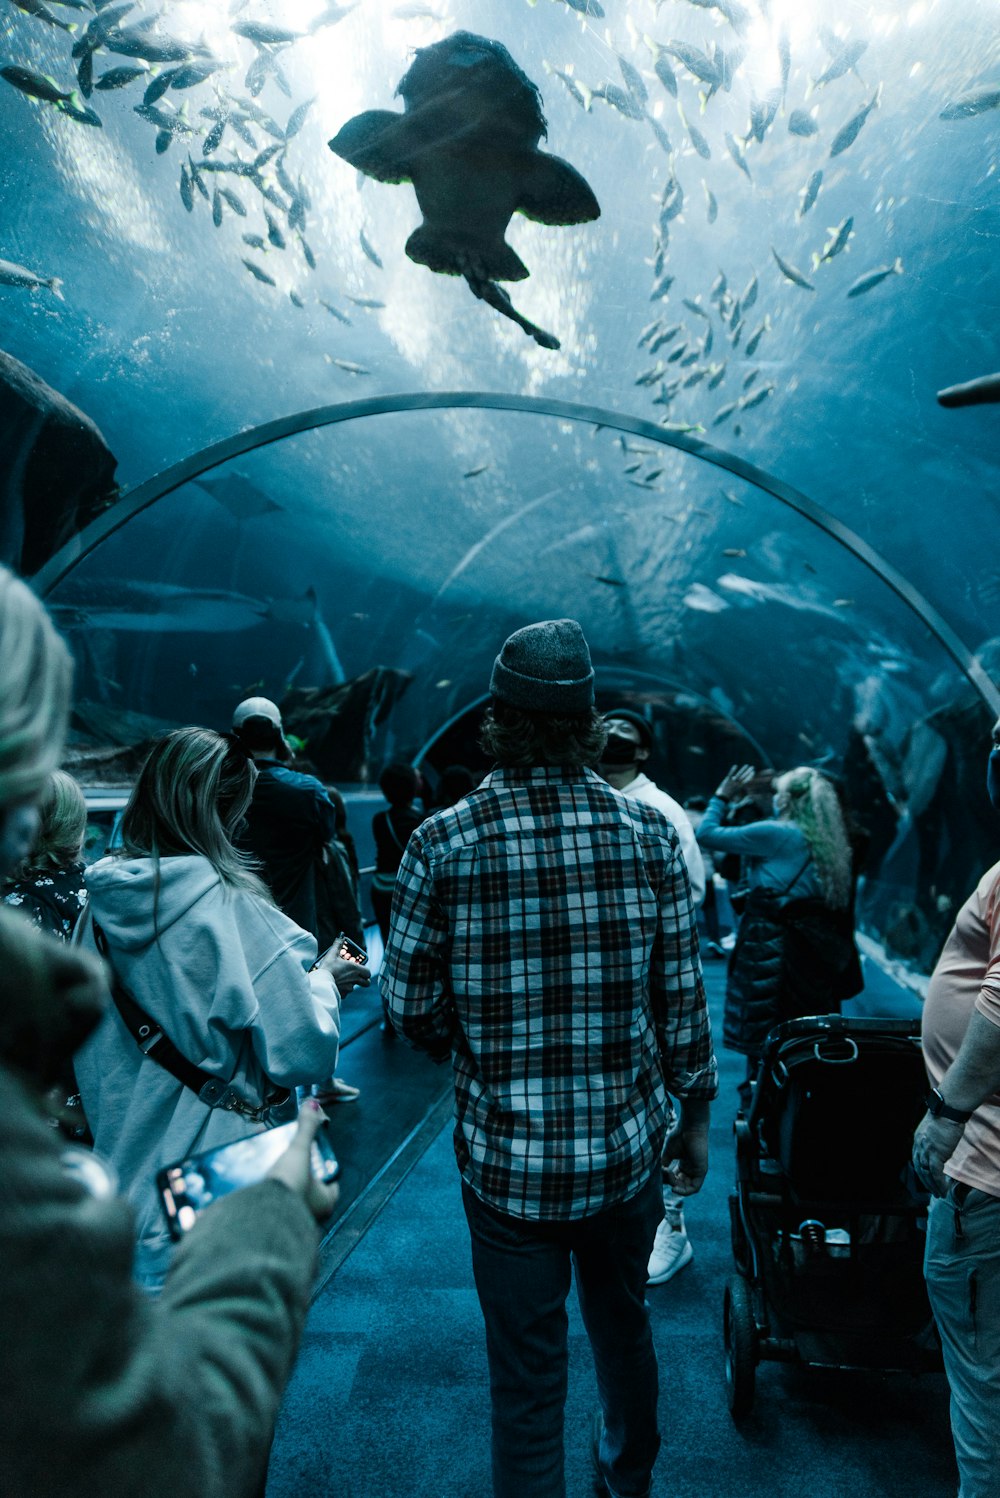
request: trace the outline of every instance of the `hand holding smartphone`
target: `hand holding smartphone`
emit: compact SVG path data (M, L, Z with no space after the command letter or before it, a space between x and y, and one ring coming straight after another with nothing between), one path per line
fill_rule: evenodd
M335 942L321 954L314 965L330 972L342 994L357 986L368 986L372 977L366 965L368 959L366 951L342 932Z
M171 1237L179 1240L194 1224L199 1214L216 1200L240 1188L257 1183L269 1175L278 1178L303 1197L317 1218L328 1215L337 1200L336 1189L330 1190L340 1171L321 1109L306 1106L298 1120L192 1156L158 1171L156 1180Z

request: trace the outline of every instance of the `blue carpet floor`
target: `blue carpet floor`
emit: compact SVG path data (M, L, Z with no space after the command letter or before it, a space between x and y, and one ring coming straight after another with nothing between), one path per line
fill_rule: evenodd
M487 1368L449 1123L317 1300L281 1414L270 1469L267 1498L476 1498L490 1493ZM834 1374L765 1363L759 1368L757 1399L751 1416L737 1428L726 1408L721 1323L722 1288L732 1269L725 1199L733 1179L732 1121L741 1060L721 1051L722 1094L714 1109L712 1169L703 1191L686 1209L695 1260L667 1285L650 1288L649 1300L661 1371L661 1424L664 1440L653 1487L660 1498L953 1498L957 1485L947 1420L947 1389L943 1375ZM586 1443L597 1387L576 1301L570 1296L570 1389L566 1413L567 1493L573 1498L591 1494ZM713 963L705 975L719 1035L723 968Z

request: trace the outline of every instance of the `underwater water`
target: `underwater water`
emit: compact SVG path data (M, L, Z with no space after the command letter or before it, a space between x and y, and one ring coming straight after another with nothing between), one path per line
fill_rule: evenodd
M536 617L576 616L589 636L605 706L622 694L651 709L660 735L655 773L676 795L705 794L733 759L818 763L840 772L873 836L867 919L921 962L997 845L983 784L988 726L997 709L997 406L941 407L938 391L997 371L1000 32L994 0L719 0L428 0L112 3L3 0L0 32L0 349L95 422L117 464L118 495L97 484L63 514L37 508L23 408L4 420L3 555L37 578L78 658L78 741L131 744L157 727L195 720L221 725L244 692L318 694L356 719L330 769L345 779L371 778L383 758L426 750L438 770L472 738L437 736L478 709L500 640ZM129 492L208 447L298 413L381 399L379 411L296 431L190 471L152 503L130 505ZM392 398L453 392L522 398L532 409L393 409ZM429 53L460 31L503 44L510 59L465 45ZM729 468L706 461L699 443L733 456ZM548 133L531 124L535 84Z

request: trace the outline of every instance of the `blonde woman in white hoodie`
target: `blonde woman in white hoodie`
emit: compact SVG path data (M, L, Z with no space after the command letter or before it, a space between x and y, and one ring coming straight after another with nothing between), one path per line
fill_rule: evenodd
M122 824L123 849L87 870L91 927L87 936L109 961L117 984L169 1039L187 1062L218 1079L217 1098L211 1104L141 1049L116 1004L75 1060L77 1080L97 1150L112 1162L137 1215L136 1279L152 1290L163 1283L171 1246L155 1186L156 1171L168 1163L289 1120L297 1114L296 1089L333 1075L338 1055L340 993L368 980L368 972L331 954L317 966L317 941L280 912L247 856L232 843L251 798L256 769L238 743L204 728L178 729L154 746L132 793Z

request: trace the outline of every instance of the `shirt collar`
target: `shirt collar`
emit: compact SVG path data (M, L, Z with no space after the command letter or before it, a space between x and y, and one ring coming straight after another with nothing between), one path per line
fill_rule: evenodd
M591 768L576 766L556 766L543 765L527 767L497 767L490 772L480 784L487 786L529 784L593 782L603 785L607 784Z

